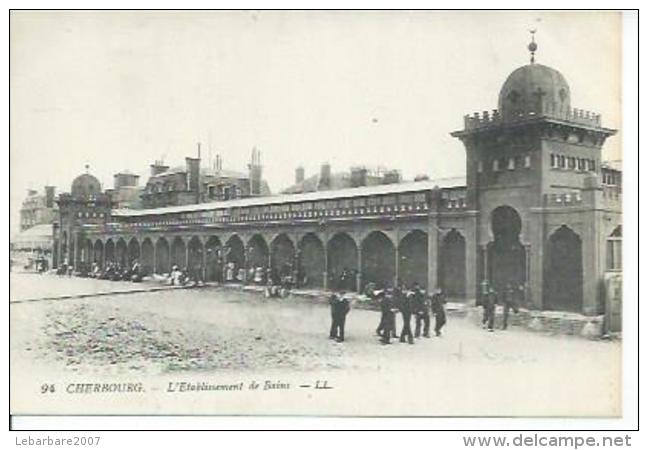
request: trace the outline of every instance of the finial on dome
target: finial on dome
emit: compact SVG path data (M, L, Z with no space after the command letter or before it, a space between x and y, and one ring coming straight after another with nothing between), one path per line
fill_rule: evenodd
M529 31L531 35L531 41L528 46L528 50L529 50L531 54L531 58L530 60L531 64L535 64L535 53L538 47L538 46L535 41L535 34L537 31L537 29L531 29Z
M84 167L85 167L86 171L86 174L89 173L89 168L90 168L89 164L86 163Z

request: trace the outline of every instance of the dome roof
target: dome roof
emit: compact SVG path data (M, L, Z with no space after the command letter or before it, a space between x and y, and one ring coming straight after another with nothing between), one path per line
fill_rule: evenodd
M499 96L498 108L503 119L510 120L533 113L539 114L547 112L567 111L570 107L570 90L567 82L561 73L550 67L539 64L530 64L518 68L510 74L501 89Z
M86 173L78 176L73 180L71 190L71 195L75 197L82 197L92 195L96 195L101 193L101 186L99 180L95 177L91 175Z

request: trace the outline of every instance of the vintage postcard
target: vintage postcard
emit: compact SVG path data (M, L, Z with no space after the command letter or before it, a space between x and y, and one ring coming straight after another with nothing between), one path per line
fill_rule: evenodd
M622 17L620 12L444 11L12 11L10 15L11 221L10 321L10 406L12 415L228 415L498 417L620 417L622 413L622 172L621 67Z

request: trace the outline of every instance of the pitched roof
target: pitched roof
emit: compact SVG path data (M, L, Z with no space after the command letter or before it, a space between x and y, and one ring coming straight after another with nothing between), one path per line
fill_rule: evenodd
M242 207L303 202L334 199L359 197L371 195L390 194L424 191L432 190L438 188L456 188L465 187L466 183L465 177L453 177L433 180L427 180L352 188L311 192L296 194L283 194L205 203L151 209L133 210L114 210L112 215L122 217L133 217L151 215L214 210L235 207Z

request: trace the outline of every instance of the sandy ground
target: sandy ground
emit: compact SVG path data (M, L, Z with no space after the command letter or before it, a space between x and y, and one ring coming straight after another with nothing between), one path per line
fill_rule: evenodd
M395 342L382 347L374 333L379 317L377 312L353 308L347 319L346 343L334 343L327 338L330 316L327 306L306 298L266 299L256 294L215 288L204 288L11 304L11 365L12 413L126 413L363 415L614 416L619 414L621 343L537 334L517 328L489 333L465 319L450 319L442 338L418 339L414 345ZM90 286L102 291L115 283L32 275L11 275L13 300L60 292L87 291ZM141 383L141 393L74 393L76 384ZM243 384L243 391L176 392L169 388L183 382L195 385ZM313 389L318 381L326 384L333 389ZM55 392L40 393L44 386L53 386ZM249 388L256 382L261 388Z

